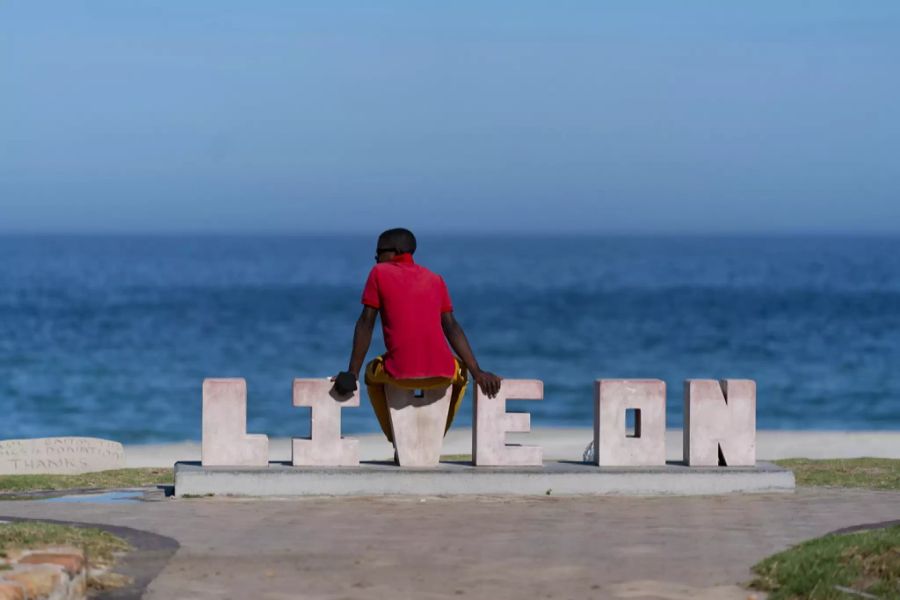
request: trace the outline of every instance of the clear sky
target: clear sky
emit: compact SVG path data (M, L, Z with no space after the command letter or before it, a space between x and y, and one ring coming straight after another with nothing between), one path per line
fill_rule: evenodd
M168 232L360 231L398 225L433 231L725 232L790 231L900 232L900 1L655 2L542 1L402 2L383 0L345 2L66 0L6 0L0 4L0 231Z

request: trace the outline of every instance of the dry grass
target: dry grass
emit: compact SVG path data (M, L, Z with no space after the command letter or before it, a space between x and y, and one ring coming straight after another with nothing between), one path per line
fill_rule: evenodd
M114 535L98 529L77 527L65 525L27 521L29 522L0 523L0 554L5 556L6 552L14 548L27 549L49 546L74 546L82 549L87 559L93 567L105 567L113 564L116 554L126 551L130 548L129 543Z
M74 475L6 475L0 476L0 493L14 493L76 489L117 489L169 484L173 484L174 480L173 468L133 468L104 471Z
M900 459L862 458L856 459L829 459L825 460L793 459L777 460L776 464L794 471L797 484L803 486L851 487L878 490L900 490Z

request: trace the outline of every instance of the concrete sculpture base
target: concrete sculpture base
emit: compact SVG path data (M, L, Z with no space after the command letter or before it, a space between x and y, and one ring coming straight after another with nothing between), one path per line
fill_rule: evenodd
M423 390L419 396L414 389L404 389L390 385L385 385L386 400L389 410L392 430L400 466L429 467L436 466L439 462L451 397L451 387Z
M259 466L267 464L269 451L268 436L264 434L250 434L246 433L247 415L247 382L241 378L208 378L203 381L202 418L202 448L201 453L202 463L207 466L228 465Z
M753 465L756 461L756 383L751 380L728 379L724 380L685 380L684 385L684 423L683 456L686 463L693 466L712 466L717 465L740 466Z
M513 399L530 400L543 400L543 383L538 380L517 380L509 379L504 381L496 397L491 398L482 393L477 385L473 386L473 437L472 454L474 463L479 466L497 467L524 466L540 466L543 461L543 450L537 446L505 444L506 433L529 433L531 426L530 413L510 413L506 411L506 402Z
M328 378L312 379L299 378L294 380L293 389L293 405L298 407L302 406L311 408L310 438L292 438L292 461L294 466L354 466L359 464L358 449L358 440L341 438L341 408L359 407L359 390L345 396L338 395L334 388L334 384Z
M666 415L665 383L660 380L621 380L599 380L595 381L594 463L599 465L632 466L666 465L665 435ZM634 410L634 433L630 436L626 430L626 410Z
M546 462L543 467L475 467L469 463L441 463L438 467L411 469L399 468L387 462L365 462L357 467L322 468L316 467L294 467L287 463L270 463L268 467L204 467L196 462L180 462L175 465L175 496L200 495L219 495L269 497L331 495L352 496L403 495L433 496L441 495L695 495L778 492L792 491L796 487L793 473L769 463L759 463L754 467L688 467L680 463L649 467L603 467L575 462Z

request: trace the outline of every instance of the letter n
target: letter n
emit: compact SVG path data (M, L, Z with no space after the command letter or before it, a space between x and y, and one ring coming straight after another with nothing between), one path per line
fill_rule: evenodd
M751 380L728 379L719 381L713 380L686 380L684 384L684 424L683 439L684 461L689 466L753 466L756 462L756 383Z

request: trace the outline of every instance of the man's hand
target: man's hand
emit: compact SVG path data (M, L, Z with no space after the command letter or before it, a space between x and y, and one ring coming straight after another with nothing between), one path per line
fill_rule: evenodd
M493 399L499 392L502 378L490 372L484 371L480 371L473 375L474 378L481 391Z
M335 391L340 395L347 395L357 390L357 377L352 373L347 371L343 371L333 378Z

